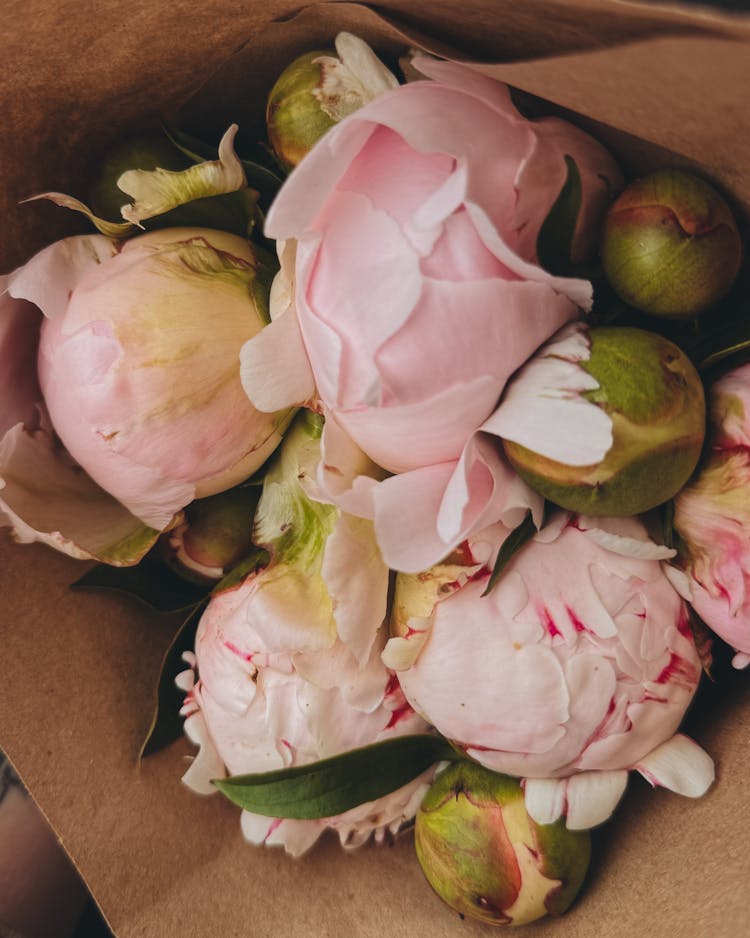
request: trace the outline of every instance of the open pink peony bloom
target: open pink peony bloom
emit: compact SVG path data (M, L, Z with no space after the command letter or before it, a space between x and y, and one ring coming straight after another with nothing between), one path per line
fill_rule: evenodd
M388 738L427 730L426 724L406 702L397 682L381 661L389 575L377 551L371 523L345 515L333 506L313 501L319 445L314 421L304 415L290 430L266 477L255 526L255 539L272 554L269 565L212 599L198 627L193 664L200 679L187 671L179 681L188 694L184 710L186 732L202 749L184 780L198 791L211 791L210 779L227 772L236 775L304 764ZM344 846L358 846L373 834L379 839L413 817L431 776L430 772L394 793L333 818L318 820L284 820L243 813L244 834L254 843L281 844L294 855L307 851L327 826L337 830Z
M496 551L507 533L495 526L470 541L462 556L419 577L399 577L394 604L396 637L391 638L383 659L396 670L407 699L421 715L488 769L525 778L527 806L537 821L547 824L566 812L568 827L583 829L606 820L625 789L628 769L637 769L652 782L694 797L703 793L714 777L710 758L685 736L674 736L698 683L701 669L682 600L662 572L659 560L674 553L649 541L642 525L636 519L575 519L567 523L562 516L515 556L490 595L482 597Z
M584 184L581 239L588 239L620 175L609 155L590 138L561 121L527 121L515 110L506 87L461 66L419 57L414 63L434 80L415 82L383 94L330 131L292 174L270 211L265 229L271 237L296 241L296 258L287 240L282 253L282 276L288 287L275 290L279 303L270 326L248 343L242 353L244 386L255 406L268 411L318 397L329 420L325 432L346 433L371 460L393 473L416 473L403 486L424 492L418 525L432 530L430 549L406 561L410 570L440 558L466 530L444 516L468 513L479 516L492 490L501 501L512 478L500 459L467 442L495 408L507 379L543 341L592 302L589 282L551 276L534 263L536 235L565 181L565 154L576 158ZM389 563L403 565L389 546L404 537L390 536L391 515L402 516L410 493L391 484L384 497L356 510L374 517ZM467 475L479 476L461 508L446 488L461 489ZM268 373L270 360L283 363L273 376ZM336 463L337 473L352 475L350 467Z
M727 374L714 385L711 394L712 447L698 475L675 498L674 524L684 543L685 555L682 560L689 577L689 598L697 613L717 634L737 650L734 661L735 667L746 667L750 662L750 363Z
M271 272L244 239L221 232L198 229L172 229L146 234L123 243L101 236L83 236L56 242L6 278L0 319L3 384L9 387L2 404L0 466L2 509L24 539L41 539L77 555L131 562L191 499L224 490L251 474L275 448L291 413L261 414L251 406L240 385L238 359L240 347L267 321L264 294Z

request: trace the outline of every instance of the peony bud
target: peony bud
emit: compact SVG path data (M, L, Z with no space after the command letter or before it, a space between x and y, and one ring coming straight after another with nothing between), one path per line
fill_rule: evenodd
M119 245L102 238L96 242L102 253L111 255L98 262L84 254L87 242L60 242L30 261L20 279L27 295L46 305L39 346L38 377L53 426L71 456L102 487L151 528L164 530L176 512L194 499L207 497L237 485L263 464L279 442L293 412L261 414L248 403L239 380L239 352L244 342L261 330L267 318L268 292L272 270L262 252L235 235L204 229L172 229L145 234ZM77 245L86 271L71 270L72 289L63 292L55 279Z
M162 552L169 566L186 580L200 584L213 583L221 578L253 550L252 533L253 519L260 495L260 486L247 484L208 498L194 501L185 511L186 521L162 537Z
M686 483L699 458L705 431L705 403L701 379L681 349L660 335L633 328L598 328L589 330L578 324L562 331L525 366L511 385L494 419L507 456L517 471L530 486L561 507L595 516L622 516L640 514L671 498Z
M458 912L489 924L521 925L549 915L560 915L566 911L579 891L589 864L591 848L589 831L570 831L562 820L546 825L537 824L526 811L522 786L517 780L468 763L454 763L439 776L426 795L416 816L415 845L421 867L432 888L450 906Z
M661 170L634 182L623 192L610 209L605 224L602 248L604 270L613 288L625 302L647 313L665 317L688 318L701 313L721 299L731 287L741 264L742 246L736 223L726 202L707 182L691 174L676 170Z
M266 115L269 139L276 156L287 169L293 169L321 137L334 125L369 101L399 84L391 72L380 62L366 43L351 34L343 32L336 37L336 55L329 51L314 51L300 56L284 70L269 94Z
M110 151L105 158L91 189L91 207L96 214L111 221L122 222L121 207L128 202L127 195L118 187L117 182L126 171L134 169L149 171L159 168L172 172L180 172L191 166L193 161L178 149L162 131L151 131L121 142ZM171 226L178 226L181 222L173 221Z
M750 661L750 497L750 365L746 364L725 375L711 390L712 447L699 473L675 500L674 526L681 538L681 561L689 578L691 603L705 623L736 649L735 667L746 667Z

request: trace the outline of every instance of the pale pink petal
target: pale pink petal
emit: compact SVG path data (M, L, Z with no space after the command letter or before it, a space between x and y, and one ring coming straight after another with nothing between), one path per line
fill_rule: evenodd
M509 466L500 453L497 442L481 432L474 435L467 444L446 487L437 520L438 534L451 549L463 540L482 528L500 521L508 528L516 528L521 522L530 510L538 527L541 522L544 500L526 485Z
M452 548L440 538L437 529L437 518L448 482L455 469L455 462L430 466L396 475L379 484L373 491L376 536L385 562L393 569L408 572L418 572L441 560Z
M677 734L663 743L635 764L633 768L641 773L652 785L664 787L679 794L693 798L702 797L713 782L715 777L714 763L710 756L690 738L682 734Z
M255 337L246 342L240 351L240 374L243 387L252 404L259 410L269 413L295 405L301 405L313 399L315 392L314 380L302 339L296 314L292 309L263 328Z
M342 514L326 542L321 573L334 606L334 616L339 637L360 663L367 660L377 633L386 615L389 572L379 552L372 522Z
M329 413L326 417L321 440L321 456L318 468L317 482L321 493L347 513L372 520L374 516L373 497L374 488L385 473L376 466L341 428L333 415Z
M266 218L264 230L267 237L277 240L299 237L300 233L310 227L324 206L334 187L375 129L372 124L358 120L355 116L331 129L290 176L272 205Z
M71 293L86 276L107 260L115 256L121 248L118 242L100 235L73 236L56 242L37 254L25 265L9 275L7 289L11 296L28 300L36 305L47 318L54 318L63 315L67 309Z
M423 259L428 259L443 231L444 226L460 208L466 192L467 176L465 163L459 161L455 169L442 184L437 187L411 217L404 220L404 231L412 244Z
M550 751L564 735L570 701L564 672L552 649L535 642L523 644L498 633L498 609L502 607L502 579L498 588L477 603L486 583L472 581L451 596L451 602L437 603L430 637L413 667L398 674L405 695L419 713L430 714L430 720L449 738L463 741L470 756L484 763L484 750L519 751L535 754ZM472 703L481 699L481 711Z
M486 211L481 207L482 203L476 204L467 202L466 207L479 234L488 249L511 270L527 280L546 283L556 291L563 294L584 311L590 310L593 302L593 288L590 282L582 279L553 276L531 262L524 260L510 248L501 236Z
M257 579L252 604L247 608L254 634L260 638L262 650L270 652L313 651L332 647L336 637L336 629L332 614L332 606L324 584L318 575L311 575L306 569L280 563L270 567Z
M514 106L511 99L510 90L507 85L483 75L468 65L438 59L430 56L417 54L411 58L411 65L426 77L458 89L482 101L503 115L522 121L523 119Z
M493 411L508 379L550 335L577 315L577 308L565 297L555 293L545 284L506 280L494 275L477 279L424 279L420 297L408 320L396 335L382 345L374 354L382 388L381 404L388 408L426 400L448 390L451 384L472 384L471 394L467 389L464 405L467 417L462 421L454 415L440 423L440 436L462 430L461 447L467 438ZM482 396L477 398L480 387L475 384L481 376L495 379L481 386ZM451 269L446 262L442 270L449 274ZM462 264L457 260L454 270Z
M585 830L603 823L609 818L622 797L627 785L628 771L609 771L587 772L574 775L567 779L566 792L566 827L571 830Z
M334 414L340 426L375 463L392 472L403 472L429 465L458 459L468 438L484 419L491 401L497 397L498 381L493 375L480 374L471 380L456 384L415 403L347 410L335 409Z
M370 714L383 704L389 677L380 659L379 642L371 647L369 657L358 663L343 642L338 642L334 647L323 653L294 654L294 666L298 675L311 686L324 690L336 690L351 708L359 714ZM340 702L328 700L332 705L332 721L342 731ZM315 723L325 723L321 701L327 698L315 697ZM306 696L304 685L297 697L299 705L303 708L312 700ZM351 747L350 735L340 743L341 748ZM361 718L354 714L353 718L356 722ZM351 734L352 730L347 727L346 732ZM322 734L327 735L325 726Z
M56 441L51 432L43 427L33 431L25 430L21 423L6 433L0 444L0 508L12 524L16 538L24 543L39 541L77 558L98 560L119 566L137 563L156 541L160 531L145 526L122 505L96 485L69 457Z
M36 404L42 399L36 373L36 355L41 317L39 310L27 301L12 298L3 288L7 278L0 278L0 438L18 422L32 428L38 421Z
M732 660L732 664L734 668L739 669L743 669L747 668L750 663L750 654L740 653L736 653Z
M569 122L551 116L532 121L534 132L534 144L528 156L520 165L515 184L518 194L515 222L518 233L518 240L514 247L522 257L535 258L537 240L542 223L555 199L565 184L567 173L566 156L573 158L580 174L582 185L582 198L572 248L572 261L578 263L585 260L597 249L600 230L607 208L623 184L622 174L611 155L599 142Z
M340 369L337 379L337 398L332 400L326 393L326 383L317 376L322 397L329 406L357 406L363 403L380 403L379 377L370 356L362 353L362 349L377 348L402 327L413 310L422 290L422 278L419 268L419 259L394 219L387 213L374 207L367 197L350 192L338 192L328 202L325 235L317 254L314 277L309 281L300 276L298 281L309 316L305 315L302 328L314 371L326 354L326 348L320 343L318 321L337 334L342 346Z
M338 191L357 193L366 196L374 208L387 214L408 230L414 225L416 218L433 199L437 199L437 209L447 201L455 203L458 191L462 195L466 180L455 174L455 161L449 156L436 152L416 152L402 136L385 126L377 126L338 185ZM326 207L326 213L319 217L318 224L329 213ZM361 110L353 120L361 120ZM435 195L446 187L442 195Z

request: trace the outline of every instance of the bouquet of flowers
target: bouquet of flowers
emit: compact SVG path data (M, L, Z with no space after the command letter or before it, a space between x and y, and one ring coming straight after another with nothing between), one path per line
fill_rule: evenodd
M220 792L239 807L246 840L301 855L329 828L348 849L413 828L417 856L430 885L456 911L492 924L521 924L568 909L584 880L591 855L590 829L607 821L623 794L630 770L683 796L700 797L715 779L711 756L678 729L711 657L707 626L733 647L738 669L750 663L746 496L750 434L750 333L739 306L743 247L734 214L720 193L696 174L669 169L628 181L603 145L565 119L524 116L508 87L465 66L408 50L388 68L360 38L342 31L331 49L314 49L290 63L267 94L267 143L242 151L233 124L215 148L177 128L124 141L104 162L87 202L53 191L40 196L84 214L98 231L52 243L4 279L1 317L0 513L19 541L40 541L74 557L100 562L77 585L128 590L164 610L189 610L165 661L147 754L173 737L178 713L197 752L183 780L198 793Z

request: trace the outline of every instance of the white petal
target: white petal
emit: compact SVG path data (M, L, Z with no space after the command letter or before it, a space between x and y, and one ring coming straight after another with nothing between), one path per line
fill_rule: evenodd
M389 573L378 549L372 522L347 515L341 515L326 542L321 573L332 600L338 635L361 664L367 660L378 630L386 614Z
M430 632L425 631L416 633L407 637L392 637L387 643L382 653L382 660L384 665L391 670L400 671L409 669L416 661Z
M301 335L296 314L292 309L266 326L243 346L240 353L240 376L244 390L253 405L262 412L272 413L290 406L300 405L311 400L315 393L314 380Z
M750 655L743 653L737 653L732 660L732 664L734 668L739 669L743 669L747 668L750 663Z
M564 812L565 806L566 779L541 779L527 778L523 783L526 809L530 816L539 824L545 825L553 823L559 819Z
M339 58L323 56L316 60L324 67L319 88L313 91L314 96L319 100L324 111L337 122L381 94L398 86L398 80L382 63L367 43L353 34L343 31L336 36L335 45Z
M598 382L579 363L590 356L590 343L583 327L577 323L563 329L526 364L508 386L501 404L483 426L486 431L526 447L534 452L566 465L581 466L595 465L603 459L613 443L612 419L601 408L584 397L583 392L598 389Z
M566 825L570 830L582 830L591 828L604 822L609 818L620 800L627 786L628 772L624 770L586 772L571 776L567 781L566 798L567 802Z
M679 794L694 798L701 797L713 783L715 776L714 763L710 756L690 738L682 734L677 734L651 752L634 766L652 785L664 787Z
M625 536L605 529L606 519L592 519L581 517L578 520L578 529L604 549L623 556L647 560L666 560L676 556L677 551L652 541Z
M207 795L213 794L218 790L212 783L213 779L226 777L225 767L216 749L208 731L203 714L198 711L186 719L184 723L185 733L193 744L199 746L199 750L182 778L183 783L197 793Z

